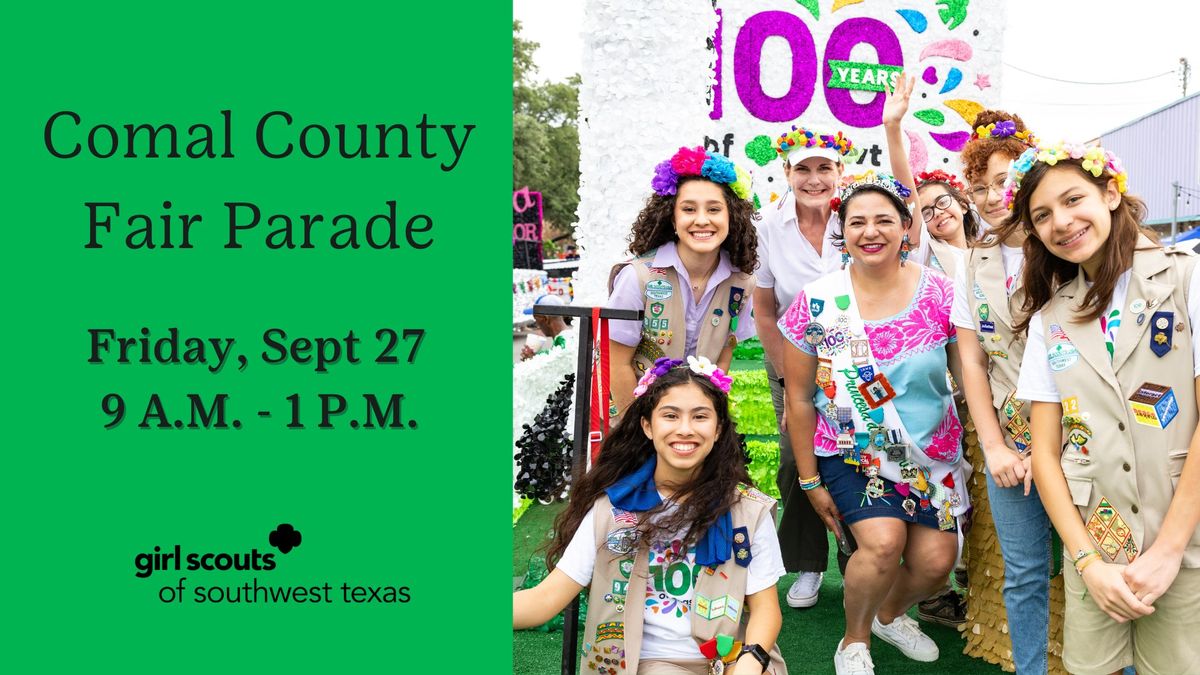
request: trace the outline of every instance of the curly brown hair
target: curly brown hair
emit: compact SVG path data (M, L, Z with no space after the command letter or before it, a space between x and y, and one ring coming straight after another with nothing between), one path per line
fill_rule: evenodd
M753 223L760 217L751 203L736 196L727 184L714 183L720 186L724 194L729 214L729 232L720 247L729 254L732 266L745 273L752 274L758 265L756 228ZM633 256L641 256L669 242L676 240L674 214L676 195L664 195L652 194L635 220L629 238L630 244L628 250ZM680 179L679 186L694 180L708 180L698 176L687 176Z
M961 161L963 168L963 174L969 183L976 184L985 178L989 158L998 151L1013 160L1017 159L1028 146L1019 139L1010 136L1003 138L973 138L966 143L961 152ZM978 113L972 126L974 128L1004 121L1014 122L1017 132L1027 131L1025 124L1019 116L1005 111L988 109Z

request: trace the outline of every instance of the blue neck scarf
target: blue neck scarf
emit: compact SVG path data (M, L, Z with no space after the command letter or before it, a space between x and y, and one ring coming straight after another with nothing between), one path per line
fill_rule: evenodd
M630 512L645 512L657 506L662 502L654 481L654 474L657 463L657 455L653 455L638 470L622 478L605 490L613 506ZM730 512L726 511L717 519L700 540L696 547L696 562L705 566L713 566L721 564L729 560L732 554L732 520Z

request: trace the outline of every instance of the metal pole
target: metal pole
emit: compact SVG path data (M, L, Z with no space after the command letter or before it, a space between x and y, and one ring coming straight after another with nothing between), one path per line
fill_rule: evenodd
M593 359L593 337L597 328L592 321L592 307L538 305L534 307L534 315L571 316L579 319L579 348L575 386L575 416L572 465L572 485L576 485L586 472L589 450L591 379ZM575 675L578 652L578 639L579 601L576 597L564 611L561 674L566 675ZM644 310L620 310L604 308L600 312L601 319L635 320L642 321Z
M1172 183L1173 192L1172 205L1171 239L1173 245L1178 237L1178 201L1180 190L1180 186L1177 181Z

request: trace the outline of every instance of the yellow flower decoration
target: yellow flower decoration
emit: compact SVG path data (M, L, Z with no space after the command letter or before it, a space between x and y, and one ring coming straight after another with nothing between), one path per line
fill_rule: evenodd
M1126 192L1127 186L1127 173L1120 173L1115 175L1115 179L1117 186L1118 191L1122 194Z
M1068 158L1068 154L1061 143L1052 146L1040 149L1036 157L1037 161L1044 163L1050 166L1054 166L1059 160Z
M736 180L729 185L733 192L741 199L749 199L751 194L752 179L748 172L740 167L735 165L735 170Z
M1098 177L1102 174L1106 167L1107 162L1107 158L1103 149L1099 147L1090 147L1084 154L1082 164L1082 168L1086 171L1090 172L1093 176Z

